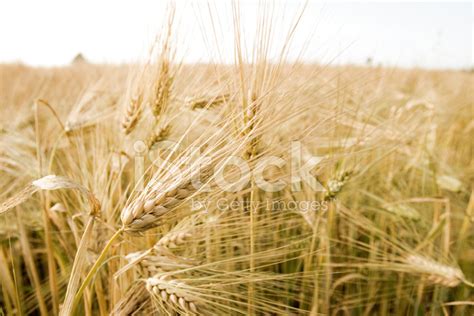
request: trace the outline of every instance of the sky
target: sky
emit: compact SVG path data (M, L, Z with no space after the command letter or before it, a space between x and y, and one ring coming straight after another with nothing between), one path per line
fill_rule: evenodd
M369 57L376 64L405 67L442 68L473 68L473 2L381 2L339 2L279 0L271 1L265 12L273 12L273 52L279 52L291 28L306 2L302 17L292 38L288 59L311 62L341 64L353 63L362 65ZM91 62L110 63L131 62L146 58L149 48L161 29L167 15L167 5L166 1L52 0L35 1L31 0L0 1L0 63L20 62L36 66L52 66L68 64L76 54L81 53ZM230 1L195 1L176 0L176 38L180 59L186 62L231 62L234 57L234 30L232 22L232 6ZM239 1L240 20L249 55L254 40L259 13L257 1Z

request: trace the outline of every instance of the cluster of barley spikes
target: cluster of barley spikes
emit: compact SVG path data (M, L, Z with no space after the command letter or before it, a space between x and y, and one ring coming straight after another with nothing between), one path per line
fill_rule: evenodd
M474 122L472 116L474 78L472 73L315 65L286 61L299 19L291 29L277 59L269 57L273 25L278 22L271 14L262 14L251 55L244 50L250 45L242 36L238 7L234 7L235 64L185 65L176 60L175 22L171 14L146 63L130 66L107 66L84 64L52 69L34 69L19 65L0 65L0 315L438 315L473 315L474 246L473 144ZM297 172L315 157L322 157L310 172L316 181L308 181ZM277 190L266 190L265 184L287 184ZM240 169L236 161L249 167Z

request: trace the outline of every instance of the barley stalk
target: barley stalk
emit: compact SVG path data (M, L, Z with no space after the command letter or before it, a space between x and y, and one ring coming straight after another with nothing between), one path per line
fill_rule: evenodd
M159 75L157 81L155 85L155 92L153 101L151 107L154 117L158 119L165 109L169 102L173 83L173 78L170 73L170 65L168 60L164 59L161 63Z
M163 302L164 306L171 306L187 313L198 314L198 310L196 300L193 296L188 293L187 289L187 285L183 282L178 281L166 275L157 275L146 280L146 288L153 296L155 298Z
M123 130L126 135L132 132L135 127L140 119L142 112L142 104L143 98L141 94L138 95L131 98L129 103L126 109L121 125Z
M206 108L207 109L211 108L216 107L228 101L230 97L230 95L228 94L221 94L223 95L218 95L211 97L205 97L207 96L199 97L190 97L186 98L185 103L193 110Z
M343 188L349 180L349 178L352 173L353 172L344 172L339 176L338 176L333 179L328 180L327 185L327 191L325 195L325 200L331 200L335 198Z
M440 263L428 258L418 255L410 255L404 261L415 271L427 275L427 280L434 284L437 284L448 287L455 287L459 285L465 279L464 275L460 269L446 265Z
M171 211L178 205L191 196L196 190L191 183L187 182L179 186L164 193L151 197L146 198L140 197L123 210L121 214L121 219L126 231L133 232L141 232L159 225L160 219Z
M149 150L150 149L156 144L164 140L169 136L171 129L171 125L167 124L166 125L158 129L158 131L154 132L147 138L146 143L146 144Z
M129 205L122 210L121 215L121 220L125 231L138 233L143 232L159 225L161 220L178 206L198 191L193 180L195 175L200 175L200 170L202 170L203 176L208 178L211 164L202 169L190 170L190 175L183 178L178 184L172 184L169 188L162 191L158 191L162 187L158 187L152 183L148 188Z

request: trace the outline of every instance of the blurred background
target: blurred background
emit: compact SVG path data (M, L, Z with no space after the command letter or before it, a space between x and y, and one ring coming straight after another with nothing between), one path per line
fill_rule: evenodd
M179 44L180 59L186 62L229 62L233 61L234 30L231 7L237 8L240 13L240 22L245 34L246 44L249 48L255 34L257 17L261 14L273 15L273 34L277 37L275 51L284 44L287 33L304 8L288 59L309 62L337 64L358 64L445 69L471 69L473 65L473 2L357 2L285 1L270 1L272 10L261 13L258 1L242 1L235 3L228 1L175 1L176 19L176 38ZM40 0L0 1L0 63L18 62L36 66L52 66L68 64L80 52L88 61L98 63L126 63L146 58L148 50L166 19L169 3L164 1L108 1L76 0L64 1Z

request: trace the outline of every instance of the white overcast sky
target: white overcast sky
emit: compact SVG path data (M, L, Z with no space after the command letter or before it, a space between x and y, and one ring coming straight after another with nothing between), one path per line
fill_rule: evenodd
M294 59L303 51L302 60L336 64L353 63L364 63L369 56L377 63L407 67L417 66L431 68L464 68L473 66L473 2L353 2L331 2L309 1L294 39L289 59ZM43 0L0 0L0 63L11 62L21 62L32 65L50 66L67 64L80 51L91 61L113 63L135 61L145 56L148 48L166 16L166 5L165 1ZM186 62L231 61L233 54L233 33L231 19L232 14L230 1L210 2L212 20L219 28L218 34L214 38L211 26L207 1L191 1L177 0L176 16L179 26L178 38L181 54ZM286 34L292 21L304 2L291 0L272 1L274 11L276 48ZM251 42L256 23L257 1L240 1L241 22L245 27L245 37Z

